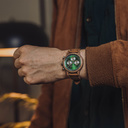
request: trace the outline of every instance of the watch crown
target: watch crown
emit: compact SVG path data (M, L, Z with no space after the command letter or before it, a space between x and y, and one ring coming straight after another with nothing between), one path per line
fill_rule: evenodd
M63 66L63 62L62 61L61 66Z
M65 59L65 56L62 58Z

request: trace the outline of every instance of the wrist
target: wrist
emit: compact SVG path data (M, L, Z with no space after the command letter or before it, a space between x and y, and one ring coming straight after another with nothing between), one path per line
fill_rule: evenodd
M65 57L68 51L69 50L60 50L59 59L59 63L57 65L58 69L59 67L57 78L58 79L60 80L68 78L68 76L67 76L65 71L63 70L62 63L63 57Z
M86 75L85 60L85 49L81 50L77 49L70 49L72 50L67 50L63 51L62 67L64 70L65 74L65 78L69 77L75 81L78 81L79 81L81 77L82 78L86 79ZM73 59L74 59L75 57L75 60L70 60ZM77 83L79 82L75 82ZM69 63L70 62L72 63Z
M86 62L86 55L85 57L86 52L85 49L81 49L80 52L80 54L83 59L83 66L81 70L80 71L80 77L84 79L87 79L87 75Z

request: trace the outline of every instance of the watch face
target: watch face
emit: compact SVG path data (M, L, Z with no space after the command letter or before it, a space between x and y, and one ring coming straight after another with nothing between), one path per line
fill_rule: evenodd
M65 58L64 65L67 70L71 71L75 71L79 69L81 65L81 61L80 57L76 54L71 54L69 55Z

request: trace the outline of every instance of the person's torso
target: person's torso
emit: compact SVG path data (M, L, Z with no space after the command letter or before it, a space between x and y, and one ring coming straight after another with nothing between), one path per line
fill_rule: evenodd
M121 93L121 89L119 89L112 87L105 86L103 87L90 87L89 82L85 80L82 80L81 85L73 85L72 91L71 104L70 112L69 117L69 128L120 128L124 128L123 113L122 106ZM114 0L86 0L84 4L84 8L83 21L82 31L81 48L85 48L87 46L97 46L111 41L116 40L115 22L114 7Z

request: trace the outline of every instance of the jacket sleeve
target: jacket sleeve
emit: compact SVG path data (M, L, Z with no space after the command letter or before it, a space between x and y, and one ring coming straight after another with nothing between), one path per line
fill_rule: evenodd
M39 102L36 109L34 114L31 120L31 124L30 124L29 128L51 128L52 126L52 99L53 95L52 97L53 93L52 95L53 91L53 86L52 84L48 84L46 85L42 85L42 92L38 100Z
M128 84L128 41L118 40L105 44L101 45L97 47L87 47L86 50L86 62L88 78L91 86L104 86L104 85L117 87L126 87Z

